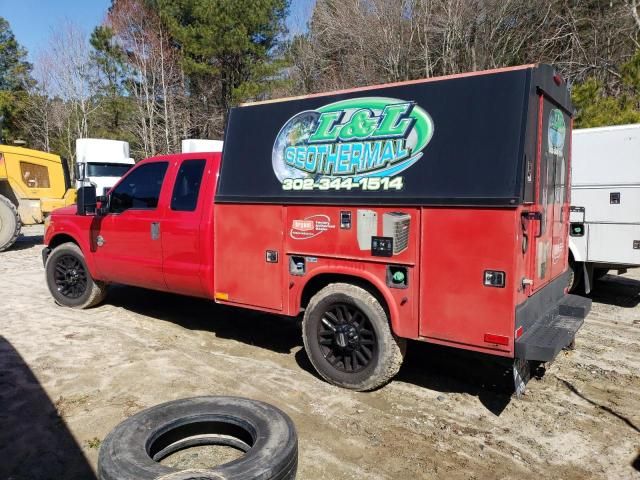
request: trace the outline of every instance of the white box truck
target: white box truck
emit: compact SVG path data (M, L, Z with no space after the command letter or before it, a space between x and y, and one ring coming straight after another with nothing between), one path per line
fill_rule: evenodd
M572 189L570 218L569 263L573 272L572 289L583 289L588 293L592 289L594 281L613 269L622 274L628 268L640 266L640 124L574 130L573 135Z
M129 156L129 142L107 139L82 138L76 140L76 187L81 188L83 181L95 185L99 195L114 186L117 182L136 162Z

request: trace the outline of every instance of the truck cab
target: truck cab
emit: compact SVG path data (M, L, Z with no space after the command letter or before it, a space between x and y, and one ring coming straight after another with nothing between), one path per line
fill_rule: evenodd
M98 193L102 194L114 186L117 182L136 162L129 156L129 142L106 139L83 138L76 140L76 187L80 188L85 181L95 185Z
M59 304L83 309L100 303L110 282L212 299L217 303L302 318L302 336L309 359L323 379L353 390L373 390L390 380L399 370L410 339L499 356L512 364L516 393L522 393L531 363L550 361L571 344L590 309L591 300L567 294L571 115L573 110L565 83L548 65L527 66L248 105L231 109L222 152L163 155L138 162L105 196L97 197L94 186L80 189L78 207L55 212L45 235L44 259L48 289Z

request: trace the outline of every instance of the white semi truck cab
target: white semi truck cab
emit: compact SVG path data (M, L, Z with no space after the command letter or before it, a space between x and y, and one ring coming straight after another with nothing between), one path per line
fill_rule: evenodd
M640 266L640 124L573 130L573 156L569 246L570 250L569 263L574 275L571 284L573 290L584 288L587 293L592 289L594 280L614 269L623 274L627 268Z
M84 181L95 185L99 195L114 186L121 177L136 163L130 158L128 142L106 139L83 138L76 140L76 166L82 169L83 175L76 175L76 187L80 188L82 182L78 179L84 176Z

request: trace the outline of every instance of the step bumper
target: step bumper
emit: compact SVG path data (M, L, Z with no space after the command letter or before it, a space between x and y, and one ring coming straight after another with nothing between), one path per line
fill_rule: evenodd
M550 298L543 298L543 302L537 301L535 320L531 318L531 306L525 309L530 311L525 315L522 314L525 308L520 309L521 325L524 331L523 335L516 340L514 353L516 358L527 360L546 362L554 359L560 351L570 345L574 340L577 332L581 327L591 308L591 300L577 295L563 294L554 302L549 302ZM543 310L539 309L542 305L548 307ZM518 310L515 318L518 325ZM528 322L522 322L523 317Z

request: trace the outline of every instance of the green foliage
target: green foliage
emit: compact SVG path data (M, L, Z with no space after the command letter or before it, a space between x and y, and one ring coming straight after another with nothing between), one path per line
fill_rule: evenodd
M92 135L102 138L109 138L123 140L134 140L123 129L133 114L134 108L132 101L126 94L125 84L128 76L125 51L116 43L113 30L106 26L97 26L90 36L90 43L92 47L91 60L99 70L99 81L96 87L96 100L103 106L96 115L95 123L96 127Z
M231 105L246 99L259 97L283 79L278 76L283 62L274 60L283 44L282 37L286 31L285 20L288 13L289 0L259 0L249 1L227 0L154 0L162 18L182 54L185 73L189 76L190 86L193 93L208 87L213 83L217 87L218 103L226 111Z
M8 22L0 16L0 118L0 141L13 141L21 136L19 124L25 109L25 103L27 99L27 89L33 85L34 81L31 76L32 65L26 61L27 51L18 44Z
M88 440L85 442L88 448L97 450L99 449L101 444L101 440L97 437L93 437L93 438Z
M31 77L31 71L32 67L30 63L26 61L27 51L18 44L10 27L8 22L2 17L0 17L0 90L7 91L14 91L25 90L34 83Z
M582 83L575 85L572 90L572 98L577 110L575 121L576 128L585 128L612 125L618 125L636 123L640 123L640 48L633 57L620 68L622 84L621 92L616 95L606 93L602 82L593 78L588 79Z

